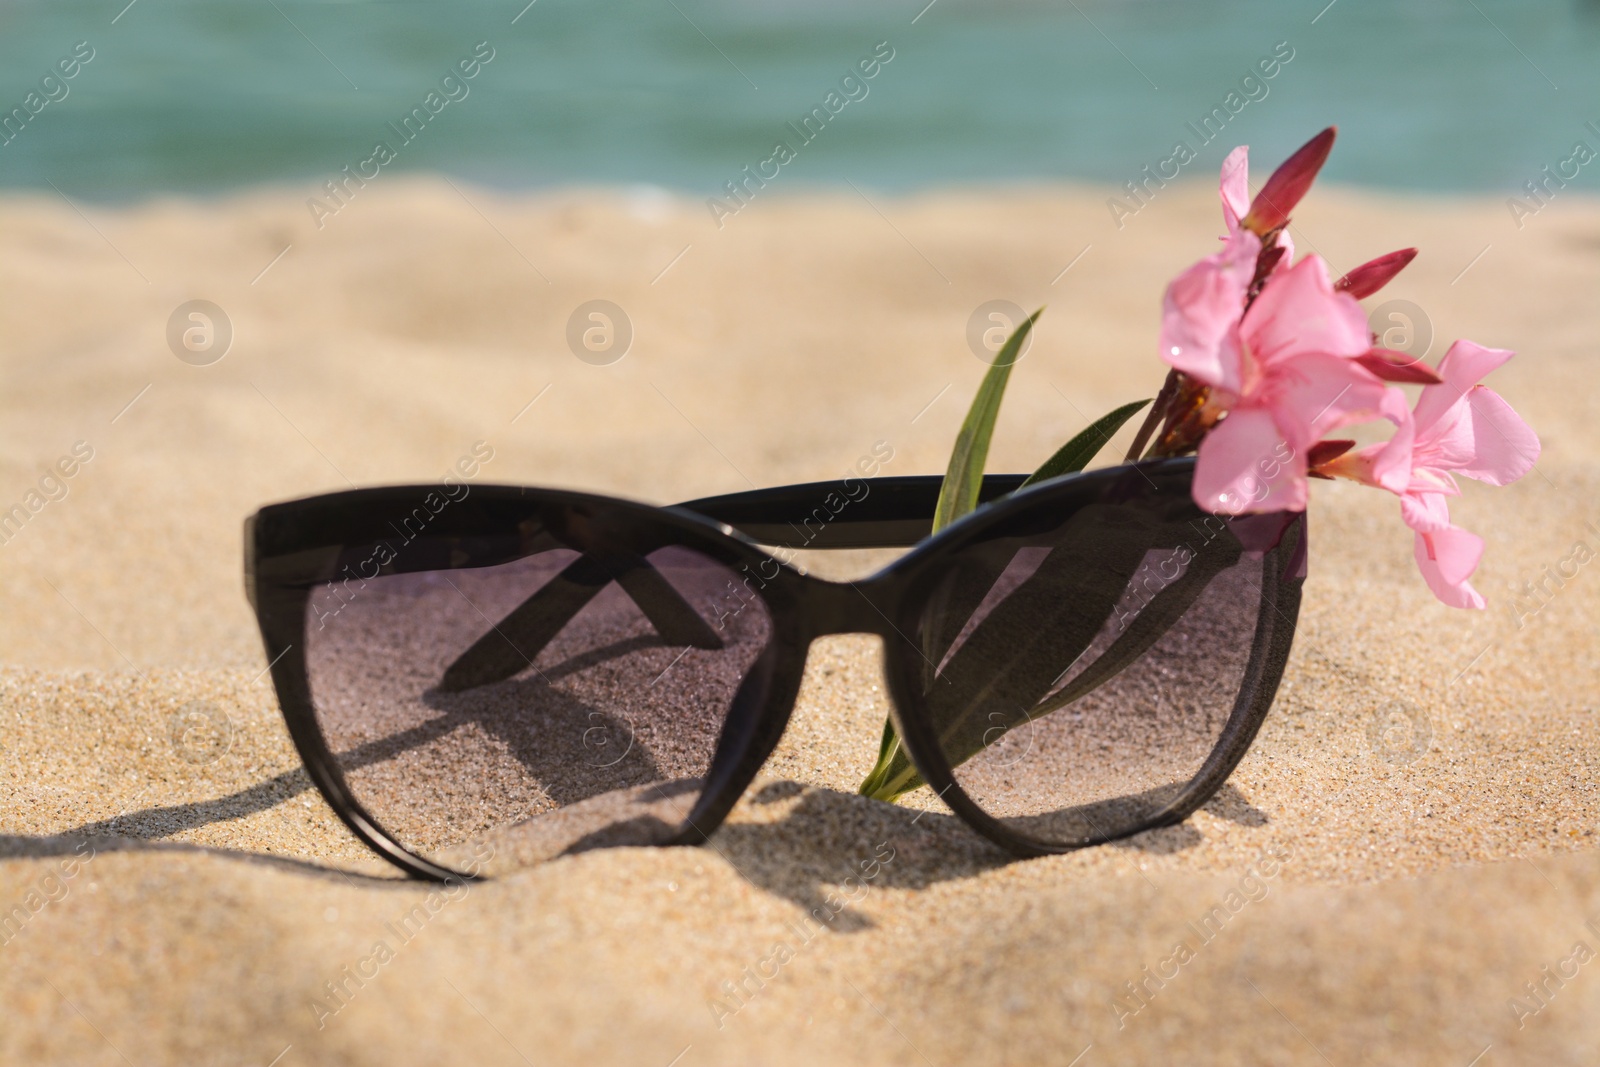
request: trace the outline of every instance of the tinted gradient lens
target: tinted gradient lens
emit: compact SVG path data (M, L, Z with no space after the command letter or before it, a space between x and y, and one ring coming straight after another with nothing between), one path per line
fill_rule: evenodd
M928 596L919 623L921 696L959 787L984 811L1035 842L1060 847L1128 832L1188 795L1248 688L1266 574L1260 553L1247 553L1227 520L1198 512L1183 493L1088 505L1068 514L1046 505L1021 515L955 556Z
M746 675L767 647L773 627L764 603L744 590L728 567L686 547L671 546L645 554L598 559L563 548L493 566L396 574L319 586L307 604L306 655L312 700L323 735L356 801L402 846L458 870L490 843L498 860L531 861L596 845L660 843L680 831L701 790L726 714Z

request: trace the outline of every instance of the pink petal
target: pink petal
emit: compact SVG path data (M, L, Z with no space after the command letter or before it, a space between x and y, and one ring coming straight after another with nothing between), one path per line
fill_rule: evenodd
M1486 602L1469 584L1468 579L1478 566L1484 547L1482 539L1460 528L1450 527L1440 531L1415 534L1415 557L1420 571L1437 598L1450 607L1482 609Z
M1398 427L1411 424L1414 432L1414 422L1403 390L1386 386L1383 397L1378 406L1378 414Z
M1240 146L1231 151L1222 164L1219 190L1222 202L1225 222L1230 235L1239 229L1239 221L1249 209L1250 199L1248 184L1248 146Z
M1365 313L1353 298L1333 290L1325 262L1317 255L1309 255L1296 264L1273 275L1247 313L1240 330L1253 355L1264 367L1308 353L1321 353L1344 357L1363 355L1372 345Z
M1392 446L1392 442L1382 443L1347 452L1323 464L1320 469L1324 473L1337 477L1342 477L1372 486L1381 486L1375 469L1379 458Z
M1447 439L1439 442L1444 450L1449 450L1459 432L1470 437L1471 447L1468 455L1450 468L1464 476L1498 486L1516 481L1531 470L1540 455L1541 447L1538 437L1502 397L1487 387L1479 385L1468 391L1464 413Z
M1397 423L1397 429L1388 441L1344 454L1324 465L1323 470L1329 474L1354 480L1398 494L1404 494L1411 480L1412 470L1412 449L1414 430L1408 411Z
M1514 357L1515 351L1485 347L1466 339L1459 339L1451 346L1441 361L1440 374L1448 381L1456 381L1465 386L1475 384Z
M1338 427L1382 417L1392 417L1398 422L1405 418L1404 393L1390 389L1355 361L1315 351L1272 364L1258 393L1259 401L1269 407L1294 448L1303 451Z
M1447 496L1444 492L1430 491L1412 491L1404 494L1401 499L1402 518L1409 527L1420 533L1432 533L1447 529L1450 525Z
M1439 364L1438 371L1442 384L1423 389L1414 412L1420 440L1426 440L1432 427L1483 378L1513 357L1514 351L1487 348L1466 340L1458 340L1449 349Z
M1201 441L1192 490L1197 505L1210 512L1224 514L1305 510L1308 497L1304 452L1295 450L1284 438L1270 412L1258 407L1235 408Z
M1223 338L1239 321L1260 248L1259 237L1243 232L1230 239L1221 252L1200 261L1175 279L1165 292L1159 344L1160 357L1174 368L1206 384L1238 394L1241 376L1236 346L1223 346Z
M1370 469L1373 484L1398 494L1404 493L1411 480L1413 457L1413 443L1414 431L1408 410L1389 441L1380 446L1379 454L1373 457Z

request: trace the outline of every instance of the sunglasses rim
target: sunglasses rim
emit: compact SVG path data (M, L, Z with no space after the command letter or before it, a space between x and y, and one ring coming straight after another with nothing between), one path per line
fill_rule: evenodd
M915 768L958 818L1005 850L1024 857L1070 851L1180 821L1214 794L1243 757L1272 704L1298 616L1300 577L1263 582L1252 667L1264 656L1247 701L1243 689L1206 765L1176 801L1139 826L1071 844L1051 844L1020 834L978 806L958 784L906 672L915 658L904 646L922 601L915 592L947 557L1022 511L1052 501L1067 513L1101 500L1136 476L1160 493L1188 493L1195 460L1187 456L1064 475L1020 490L1025 475L989 475L983 481L980 508L934 535L906 540L930 524L942 476L858 479L881 497L866 515L840 522L825 543L784 544L771 535L797 529L788 523L750 521L751 513L793 508L845 483L811 483L696 500L665 507L574 490L477 484L459 502L478 497L472 513L549 512L611 520L652 544L651 531L667 536L656 547L682 546L729 566L755 566L763 577L758 592L773 623L768 643L747 672L766 670L765 692L753 708L729 708L698 798L681 827L661 845L700 845L717 830L780 742L790 720L812 641L839 633L872 633L882 638L890 715ZM265 506L245 521L245 587L261 632L281 712L309 778L347 828L374 852L416 879L450 881L481 877L436 863L406 846L369 813L346 782L316 717L304 649L311 591L331 579L341 551L373 540L378 517L400 513L438 485L399 485L333 492ZM907 547L909 551L865 580L836 583L805 574L767 548ZM1287 544L1267 552L1268 570L1278 575ZM1305 537L1303 513L1293 523L1298 539ZM1264 651L1262 618L1272 621ZM475 517L456 511L451 524ZM1205 776L1203 794L1193 786Z
M885 672L896 729L924 783L967 824L1012 853L1024 857L1060 854L1124 839L1149 830L1179 824L1213 797L1241 762L1265 720L1276 695L1292 647L1303 579L1286 573L1286 564L1306 537L1305 518L1302 512L1284 532L1283 542L1263 554L1255 624L1248 660L1228 718L1202 763L1176 796L1134 823L1072 841L1049 840L1018 831L974 800L962 785L939 740L933 720L920 695L921 654L900 645L885 644ZM896 624L911 634L920 622L916 617L927 598L910 589Z

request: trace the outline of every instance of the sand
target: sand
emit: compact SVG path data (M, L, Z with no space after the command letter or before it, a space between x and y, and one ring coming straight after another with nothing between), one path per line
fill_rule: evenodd
M1297 219L1296 241L1341 268L1412 243L1424 254L1385 295L1427 310L1437 355L1457 335L1521 351L1494 382L1544 438L1538 470L1508 490L1469 486L1454 514L1489 541L1478 583L1491 609L1452 613L1426 592L1392 499L1349 485L1318 485L1301 629L1279 698L1255 746L1219 797L1183 825L1069 856L1011 862L942 810L888 806L853 795L874 757L885 706L875 639L832 637L814 647L794 724L764 776L708 848L605 848L542 863L504 851L496 880L442 892L400 880L345 833L303 778L278 714L240 577L240 521L263 503L356 485L436 481L482 441L494 452L474 480L579 487L658 502L837 475L887 443L886 474L938 473L983 366L966 346L967 317L986 300L1049 308L1008 396L989 469L1028 470L1093 417L1160 384L1153 346L1161 285L1210 246L1219 223L1211 189L1171 188L1117 231L1096 188L773 196L716 228L701 204L648 190L511 196L435 180L385 180L317 231L294 190L112 208L15 195L0 200L0 512L25 496L79 440L94 451L0 552L0 924L0 1060L19 1063L268 1064L463 1061L656 1065L874 1063L1594 1063L1600 1049L1600 890L1596 624L1600 583L1572 550L1600 539L1591 347L1600 330L1600 204L1568 193L1518 230L1501 203L1318 190ZM569 313L592 298L624 306L635 333L626 357L603 367L576 358L565 340ZM216 302L232 320L231 350L211 366L181 362L167 346L168 316L195 298ZM868 574L884 553L805 559L819 574Z

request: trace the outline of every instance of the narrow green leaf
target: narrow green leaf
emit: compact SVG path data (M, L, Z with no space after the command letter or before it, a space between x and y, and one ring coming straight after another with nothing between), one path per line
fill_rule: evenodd
M1148 404L1151 400L1143 400L1123 405L1097 420L1065 444L1022 484L1021 488L1064 474L1082 470L1129 418Z
M933 521L933 533L937 532L975 509L979 499L984 468L995 424L1011 370L1032 327L1042 312L1042 307L1016 329L1002 348L983 380L959 432L942 486Z
M874 798L882 789L885 783L885 778L899 751L899 741L891 720L886 718L879 754L873 769L862 782L859 788L859 794Z
M1009 375L1035 322L1044 310L1034 312L1009 337L985 375L957 437L935 510L932 532L937 532L977 508L988 451ZM902 748L891 721L886 721L877 761L857 791L863 795L892 802L897 797L923 784Z
M1037 314L1015 332L989 372L973 404L956 445L942 490L935 520L935 531L975 509L986 455L1010 367ZM1025 482L1024 486L1083 469L1131 417L1151 402L1146 400L1125 404L1092 423L1063 446ZM858 790L863 795L891 803L924 784L900 744L891 723L886 723L878 760Z

